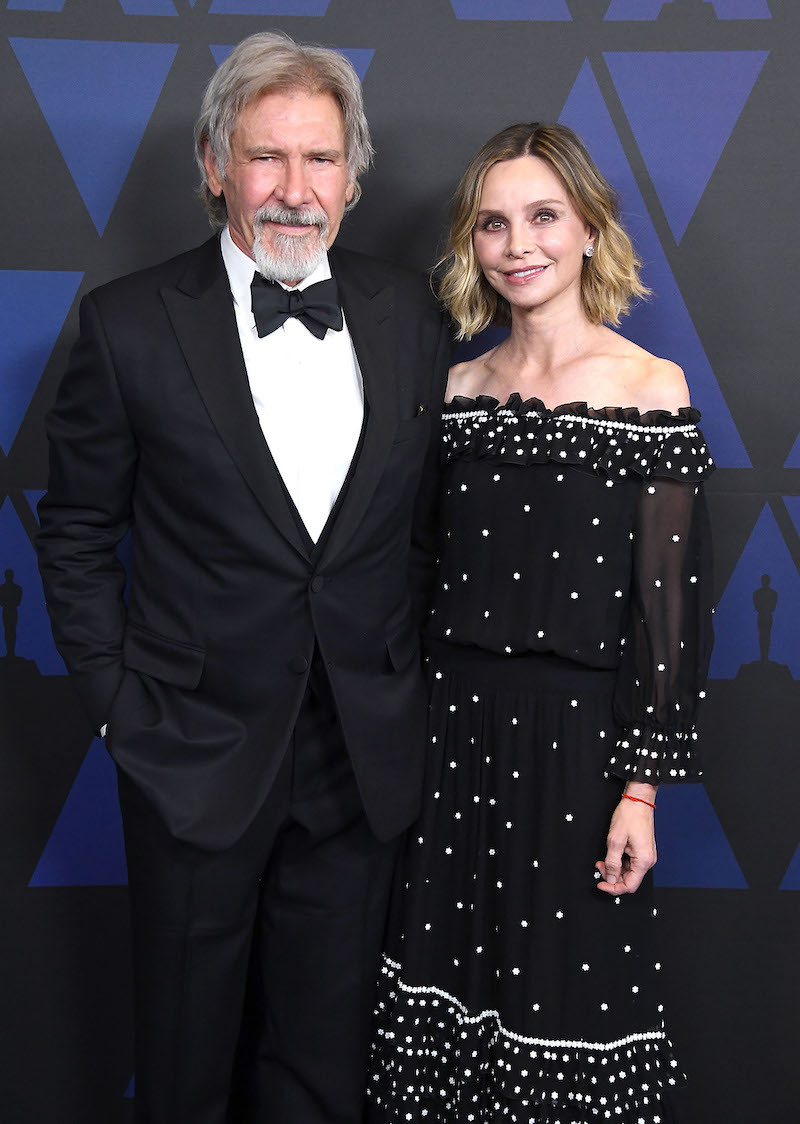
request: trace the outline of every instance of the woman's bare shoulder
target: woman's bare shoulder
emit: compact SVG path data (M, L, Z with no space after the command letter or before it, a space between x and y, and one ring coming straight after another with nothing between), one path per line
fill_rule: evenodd
M449 371L446 394L446 400L450 401L456 396L461 396L473 398L484 392L489 374L487 366L487 360L492 353L488 352L483 355L452 366Z
M690 396L685 376L682 368L672 361L648 355L647 359L641 361L641 372L637 382L635 404L642 413L649 410L662 409L676 414L679 409L690 406Z
M669 360L655 356L638 345L619 337L620 372L623 378L628 396L628 404L636 407L643 413L650 410L661 409L676 413L679 409L690 405L689 393L684 372L679 365Z

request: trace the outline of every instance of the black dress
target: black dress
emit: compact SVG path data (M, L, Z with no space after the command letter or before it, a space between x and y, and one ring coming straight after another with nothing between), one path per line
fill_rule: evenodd
M552 410L514 394L502 407L494 398L456 399L446 407L443 422L442 544L438 585L429 630L432 691L428 772L422 817L409 836L382 967L369 1095L376 1121L451 1124L505 1120L519 1124L663 1124L672 1119L668 1090L681 1079L665 1033L650 877L635 895L609 896L596 889L595 861L604 857L607 828L625 778L657 783L698 777L693 721L710 654L711 584L707 518L701 484L713 467L693 409L677 414L570 404Z

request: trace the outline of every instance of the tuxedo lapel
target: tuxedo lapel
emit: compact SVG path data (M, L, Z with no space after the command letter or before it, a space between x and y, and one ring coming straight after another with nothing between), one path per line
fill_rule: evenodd
M162 296L175 333L193 378L211 419L229 454L266 513L286 539L306 558L308 553L288 501L281 479L262 432L252 398L241 348L229 286L217 237L198 249L192 265L176 287L162 289Z
M357 460L341 503L322 547L323 558L327 562L341 550L360 523L388 458L396 428L395 349L393 290L391 286L367 284L349 258L333 251L330 255L331 270L336 279L347 325L351 335L363 381L366 414L364 431Z

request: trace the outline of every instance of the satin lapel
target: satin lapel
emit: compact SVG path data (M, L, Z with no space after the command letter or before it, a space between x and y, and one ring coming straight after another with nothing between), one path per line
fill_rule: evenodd
M229 454L271 521L296 550L306 558L308 554L288 504L281 479L261 430L249 387L227 278L217 244L214 256L202 257L198 250L198 268L188 271L177 288L163 288L162 296L182 351L209 415Z
M367 413L364 433L359 456L342 503L322 550L322 560L327 563L342 549L361 522L389 455L396 428L395 355L393 292L391 285L375 288L363 286L356 272L331 254L331 269L336 278L348 328L351 334L363 380Z

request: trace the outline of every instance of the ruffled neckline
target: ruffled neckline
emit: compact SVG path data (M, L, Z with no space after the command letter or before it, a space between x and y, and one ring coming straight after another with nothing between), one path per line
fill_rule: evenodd
M444 406L444 414L477 410L491 414L504 410L518 415L537 414L549 419L569 416L599 421L613 421L645 426L682 425L697 424L701 417L700 411L691 406L680 408L676 414L664 409L653 409L641 413L636 406L617 406L590 407L586 401L578 401L547 407L542 400L534 396L523 400L519 392L513 391L503 405L496 397L489 395L479 395L475 397L456 395Z
M457 396L444 406L442 434L442 458L445 463L454 459L483 460L498 464L524 465L551 462L569 465L610 478L622 479L633 474L643 478L657 476L695 483L709 476L714 467L703 436L696 423L701 414L692 407L683 407L675 414L660 409L641 412L635 407L590 407L584 402L565 403L549 410L539 398L524 399L514 391L503 406L492 396L484 395L473 398Z

